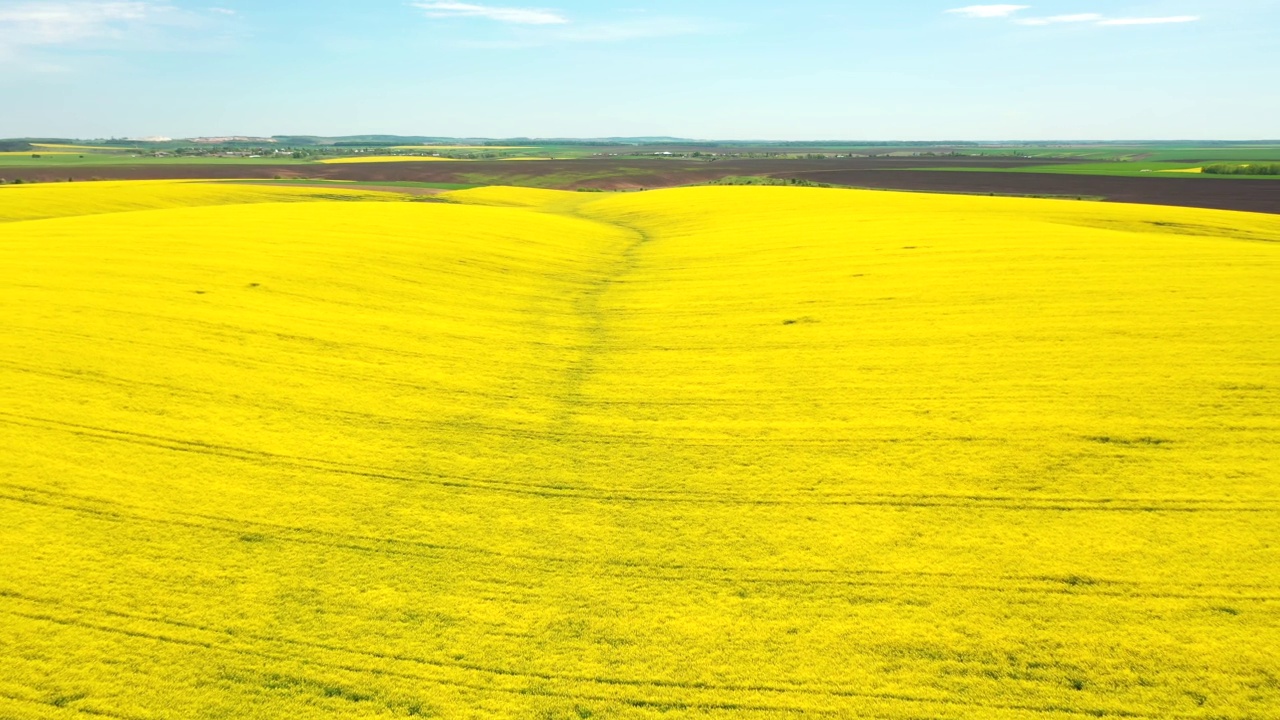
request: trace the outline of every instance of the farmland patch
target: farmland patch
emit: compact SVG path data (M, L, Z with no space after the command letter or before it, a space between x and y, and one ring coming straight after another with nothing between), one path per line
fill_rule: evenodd
M212 183L69 183L0 189L0 345L0 513L0 644L0 716L233 717L875 717L892 718L1269 717L1280 702L1274 669L1280 629L1277 369L1280 227L1275 216L1153 206L784 187L710 187L614 194L490 187L446 193L441 204L363 190Z

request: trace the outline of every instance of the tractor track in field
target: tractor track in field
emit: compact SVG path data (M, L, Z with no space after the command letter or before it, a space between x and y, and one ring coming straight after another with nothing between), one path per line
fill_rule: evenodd
M608 320L601 304L604 297L614 285L637 269L639 252L654 238L642 229L617 223L604 221L573 211L566 216L620 230L634 236L587 286L574 300L575 314L586 321L585 330L586 339L581 345L579 359L566 370L565 387L560 397L561 414L555 419L556 430L563 432L572 426L572 420L577 411L585 405L583 388L595 373L601 357L608 352L609 340Z
M1195 601L1280 602L1280 587L1239 583L1221 587L1197 585L1181 587L1127 580L1009 574L986 578L956 572L866 569L758 567L595 559L551 554L502 552L482 547L363 535L183 511L150 511L113 501L0 483L0 487L20 494L0 494L0 500L98 518L103 521L162 526L263 541L272 541L377 555L438 560L454 555L480 556L553 576L601 576L669 583L739 584L893 590L903 588L1007 594L1058 595L1075 597L1152 598Z
M988 703L945 697L931 697L898 692L855 690L838 686L809 685L785 681L768 684L742 684L627 678L520 670L361 649L274 636L237 632L142 614L83 607L56 600L0 591L0 598L45 608L41 610L0 609L0 613L29 620L173 646L281 662L290 658L289 646L352 658L308 658L307 665L326 670L504 694L527 694L528 688L495 685L493 680L504 679L514 682L551 682L587 686L647 689L646 697L621 697L568 688L557 690L540 687L537 694L576 700L592 700L668 710L762 712L845 716L846 709L826 709L805 705L788 705L697 699L697 695L712 693L751 693L838 701L843 700L886 701L917 705L930 705L1100 717L1106 715L1129 718L1194 717L1182 714L1154 715L1118 709L1104 711L1014 702ZM464 674L462 678L433 676L401 669L354 664L362 662L395 663ZM116 626L111 620L141 622L168 628L142 630ZM689 694L693 698L655 700L656 691ZM195 631L213 638L184 637L180 634ZM880 718L899 717L860 713L859 717ZM111 717L128 718L132 716L90 712ZM467 673L489 679L466 678Z
M946 508L989 510L1055 512L1184 513L1280 513L1280 503L1254 501L1248 504L1208 500L1165 500L1149 498L1034 498L1011 496L917 495L830 495L745 497L727 494L644 490L611 491L587 486L538 484L429 471L410 474L391 469L281 454L205 442L85 426L0 412L0 423L43 430L54 430L93 440L128 443L168 451L203 455L235 461L395 483L424 484L463 491L477 491L560 500L584 500L608 503L634 503L778 507L828 506L833 507L889 507L927 509Z

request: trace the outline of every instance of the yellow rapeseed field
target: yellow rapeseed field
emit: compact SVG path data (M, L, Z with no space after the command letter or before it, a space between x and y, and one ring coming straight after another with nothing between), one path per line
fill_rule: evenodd
M365 201L370 200L403 201L406 197L396 194L336 188L298 187L180 181L126 181L28 184L0 187L0 223L158 209L260 203L306 202L321 200Z
M447 194L448 202L336 202L338 190L148 183L0 188L0 447L0 717L7 718L754 718L1280 718L1280 217L1081 202L770 187L714 187L613 195L491 188Z
M497 151L508 150L537 149L537 146L503 146L471 145L402 145L393 147L394 150L411 150L434 151L438 152L443 151Z
M318 161L323 164L349 164L372 163L411 162L429 162L433 161L448 162L460 162L464 161L455 158L432 156L353 156L349 157L331 158Z
M125 146L99 146L72 144L50 143L32 143L32 147L59 150L86 151L114 151L118 152L127 151L136 151L139 149Z

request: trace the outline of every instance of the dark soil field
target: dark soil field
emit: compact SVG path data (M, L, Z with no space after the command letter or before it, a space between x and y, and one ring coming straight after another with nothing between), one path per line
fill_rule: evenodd
M408 181L419 182L465 183L469 177L511 177L550 181L566 180L566 184L549 186L574 188L625 189L653 188L702 182L730 176L775 175L781 172L843 171L943 167L1015 168L1049 164L1042 160L933 157L914 158L868 158L809 160L773 159L739 159L712 161L681 159L590 159L523 161L416 162L264 165L218 165L194 163L190 165L116 165L34 168L10 171L12 175L39 182L100 179L247 179L298 178L368 182Z
M1144 178L1036 173L937 172L901 170L857 170L782 172L774 176L858 187L932 192L1079 197L1102 197L1111 202L1181 206L1280 214L1280 182L1237 182L1191 176Z
M303 187L331 189L338 187L348 190L364 190L388 192L419 196L434 196L448 191L444 189L371 183L345 183L338 185L321 181L310 183L304 181L288 182L289 187ZM273 181L261 180L246 180L234 184L257 185L273 185L278 183Z
M135 165L23 169L22 180L44 182L120 179L302 179L350 181L370 185L391 182L449 183L471 185L514 185L566 189L639 190L705 183L733 177L774 177L853 187L931 192L1104 198L1108 201L1237 210L1280 214L1280 182L1246 182L1196 177L1129 177L1028 173L1002 173L922 170L941 167L1015 168L1046 165L1055 162L1038 159L959 157L883 157L831 159L730 159L711 162L689 159L615 159L284 165Z

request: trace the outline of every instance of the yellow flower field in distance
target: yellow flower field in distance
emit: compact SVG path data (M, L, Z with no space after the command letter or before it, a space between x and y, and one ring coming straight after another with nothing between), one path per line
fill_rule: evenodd
M331 158L317 161L322 164L350 164L373 163L412 162L430 162L434 161L445 162L466 162L455 158L432 156L353 156L347 157Z
M1272 718L1280 716L1280 447L1280 217L1229 212L1080 202L773 187L706 187L616 195L491 187L445 194L446 202L341 202L273 187L139 183L85 189L85 183L0 191L0 358L0 545L0 718L792 718Z
M391 147L391 149L398 150L445 151L497 151L508 150L537 149L537 146L513 146L461 145L404 145Z
M306 202L321 200L339 200L352 201L375 200L398 201L407 199L402 194L337 188L237 185L230 182L166 181L127 181L25 184L0 187L0 223L132 211L190 207L260 203Z
M36 148L61 150L80 151L104 151L127 152L137 152L140 148L123 146L101 146L70 144L51 143L32 143L32 146Z

